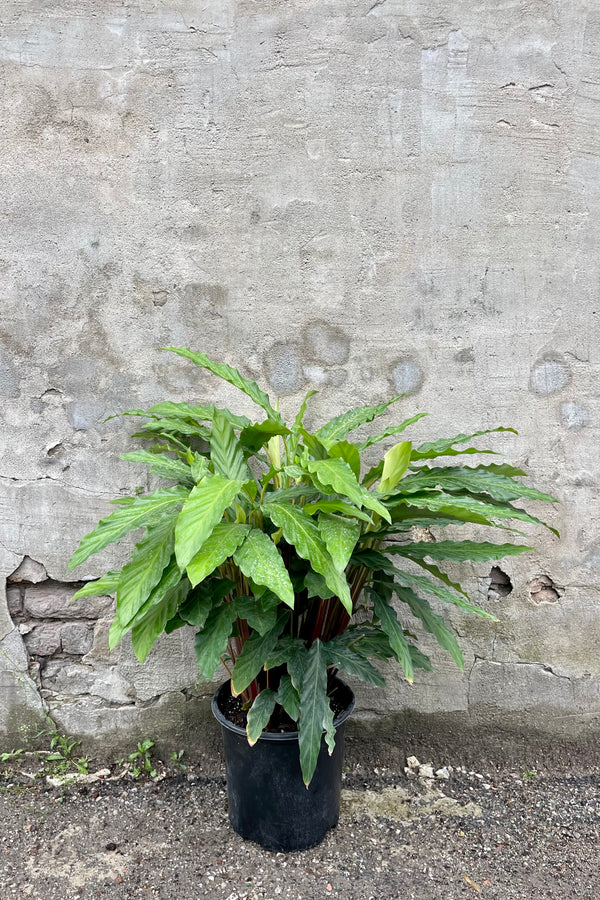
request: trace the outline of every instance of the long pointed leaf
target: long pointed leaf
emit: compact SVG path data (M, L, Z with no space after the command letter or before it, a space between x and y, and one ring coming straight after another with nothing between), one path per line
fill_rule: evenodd
M324 645L328 663L352 676L357 677L363 681L381 688L385 688L385 681L379 670L362 655L346 643L335 638Z
M195 645L196 658L199 670L206 679L211 680L214 676L221 658L225 654L228 641L231 635L236 617L235 605L231 603L223 603L211 612L203 629L196 634Z
M452 456L467 453L493 453L494 451L471 448L457 450L453 449L456 444L460 445L468 442L477 437L498 432L509 432L517 434L514 428L498 427L469 434L460 434L452 438L425 443L414 449L411 456L412 460L431 459L440 456Z
M438 541L434 542L412 542L404 544L390 545L383 548L383 552L407 557L413 559L422 559L428 557L435 560L445 560L483 562L491 560L499 560L505 557L519 555L525 552L530 552L533 548L523 545L517 545L509 543L497 544L487 542L465 541Z
M361 524L354 519L349 519L334 515L320 513L318 517L318 527L327 548L338 570L343 573L353 552L361 532Z
M413 682L414 674L413 665L409 647L403 629L399 623L395 610L383 594L377 588L377 583L369 591L373 605L374 613L380 621L382 630L386 635L398 661L402 667L406 678L409 683Z
M276 704L276 696L275 692L269 689L265 689L255 698L253 703L247 714L247 722L246 731L249 745L252 746L257 742L261 734L268 724Z
M262 507L264 511L278 528L282 529L286 541L294 546L299 556L308 561L313 569L324 577L327 584L334 592L349 613L352 614L352 602L348 585L344 576L337 569L320 534L318 527L314 520L301 509L290 505L275 503L270 503Z
M558 502L554 497L516 481L512 478L493 470L501 467L484 466L476 467L465 467L452 466L448 467L423 467L403 479L401 487L403 492L439 487L446 491L467 491L479 494L488 493L494 500L507 501L525 498L548 502Z
M231 480L245 482L251 477L242 448L235 435L232 426L222 414L220 410L215 410L210 437L210 454L215 472Z
M177 510L174 510L155 526L149 526L143 538L136 546L130 561L123 567L117 588L117 616L122 624L127 626L147 599L153 589L161 579L163 573L172 556L174 545L174 528Z
M238 370L226 364L220 364L213 362L204 352L194 352L185 348L165 347L165 349L190 360L195 364L206 369L241 390L266 412L269 418L283 424L281 416L271 405L268 395L259 388L256 382L244 378Z
M177 504L182 504L188 495L188 490L180 486L171 488L160 489L149 495L135 498L118 498L121 504L117 510L99 522L92 532L84 537L69 561L68 572L80 565L92 555L100 551L110 544L118 541L130 531L145 526L156 523L169 508Z
M100 578L96 580L88 582L74 594L73 599L88 597L92 597L108 595L116 593L117 588L120 575L120 571L110 571Z
M181 584L166 593L160 602L154 604L143 618L132 630L132 645L135 654L140 663L144 663L155 642L162 634L168 621L175 615L180 601L187 589L187 585Z
M187 567L187 573L193 587L197 585L210 575L216 568L224 563L235 552L251 530L249 525L227 522L219 522L199 550L190 561Z
M390 436L396 435L403 432L408 427L416 422L420 419L428 415L428 413L419 413L396 426L391 426L385 429L382 433L368 438L357 446L360 452L372 445L381 441Z
M280 680L279 688L277 692L277 701L282 707L287 714L294 722L298 721L300 709L300 700L299 693L293 685L289 674L283 674Z
M308 652L300 693L299 741L301 768L305 785L308 786L312 779L321 747L326 709L328 704L327 691L327 663L324 645L317 639L312 645Z
M389 522L390 515L386 507L364 487L358 483L354 474L347 463L343 459L330 459L309 461L308 466L309 471L317 477L319 483L325 488L346 497L352 502L359 506L364 506L376 512Z
M274 543L268 535L257 529L252 529L247 535L244 541L234 554L234 560L244 574L258 585L264 585L272 591L285 603L292 608L294 607L294 592L291 580L282 558Z
M542 524L554 533L558 534L555 529L523 510L513 507L510 503L497 504L467 495L459 495L433 491L431 492L422 492L417 495L410 495L403 497L397 495L390 501L390 507L400 504L426 508L433 511L448 512L459 518L461 513L474 514L490 521L495 518L504 519L513 519L535 524Z
M136 463L141 463L149 466L152 472L160 477L170 480L174 480L186 486L192 487L195 482L192 476L190 467L182 460L170 458L163 454L158 454L145 450L137 450L122 455L120 459Z
M322 499L315 502L306 504L304 508L307 513L311 515L316 512L321 511L325 513L340 513L346 516L350 516L365 522L372 524L372 520L369 515L351 504L340 500L334 500Z
M356 408L337 416L316 431L316 435L323 443L332 444L345 438L347 434L364 424L371 422L374 418L383 414L390 405L402 398L397 396L376 406L365 406Z
M433 612L428 602L423 598L414 593L411 589L395 586L395 591L398 597L408 605L413 615L421 621L425 630L435 636L440 646L448 651L460 669L464 669L464 660L461 651L454 634L441 617Z
M189 583L186 578L182 578L181 572L173 555L164 570L159 581L151 591L147 598L131 618L125 618L121 620L118 609L110 628L109 635L109 650L113 650L126 632L136 626L150 611L156 605L161 603L166 594L181 584L185 595L189 589Z
M175 534L175 550L180 567L185 569L211 533L215 525L219 523L226 509L230 506L242 487L242 482L228 480L217 474L204 478L190 493L183 507L176 525Z
M263 669L265 662L273 650L288 618L285 614L279 617L274 627L262 636L256 631L251 634L244 644L243 648L234 665L231 682L233 692L238 695L244 691Z

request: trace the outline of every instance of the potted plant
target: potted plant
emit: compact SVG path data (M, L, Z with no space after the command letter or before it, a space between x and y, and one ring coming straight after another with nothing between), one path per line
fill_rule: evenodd
M384 413L399 398L346 411L310 433L303 423L310 391L290 425L265 393L231 366L215 363L203 352L168 348L245 392L265 414L258 423L218 407L170 402L125 413L148 419L135 436L150 444L122 458L144 465L171 484L147 494L115 499L115 510L82 539L69 564L70 570L134 529L145 529L126 566L82 587L76 597L116 592L116 612L109 635L112 649L129 630L137 658L143 663L159 635L187 625L195 629L195 655L202 677L212 679L221 663L231 679L216 693L212 708L225 729L230 819L237 832L272 849L296 849L317 844L338 820L343 724L353 705L353 694L337 677L340 671L382 688L386 683L372 660L397 660L410 683L417 668L431 669L430 660L418 647L418 629L431 633L462 669L463 658L454 633L431 604L447 603L484 618L494 618L471 602L462 587L437 565L441 562L496 560L531 550L527 545L467 539L421 540L422 529L470 525L506 528L507 521L541 522L512 502L520 498L549 501L554 499L518 481L526 473L508 464L446 465L446 459L493 451L476 449L471 443L489 430L413 446L410 440L399 440L370 467L363 463L379 442L402 433L424 415L419 414L370 437L352 441L347 436Z

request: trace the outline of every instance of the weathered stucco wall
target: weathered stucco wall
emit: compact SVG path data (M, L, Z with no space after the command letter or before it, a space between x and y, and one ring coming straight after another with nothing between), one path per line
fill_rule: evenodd
M534 555L500 565L513 587L488 566L463 569L471 587L499 618L497 626L453 616L468 657L464 675L438 654L438 669L410 688L392 675L387 695L361 688L358 708L378 712L407 709L576 737L600 731L600 512L598 507L600 147L600 11L592 1L526 0L401 0L139 0L125 5L115 0L3 0L0 12L0 273L0 389L2 416L0 574L10 587L0 613L0 744L49 708L61 727L119 744L130 736L184 733L196 720L193 653L181 631L164 640L143 669L126 643L109 658L106 649L107 602L81 608L70 604L66 563L75 546L116 494L130 491L147 477L117 459L133 429L127 420L103 420L113 412L166 398L231 401L234 393L156 348L169 343L203 349L267 384L290 410L309 386L321 389L313 404L314 419L408 390L400 414L432 413L414 432L424 439L508 423L520 431L495 443L530 471L537 486L559 495L561 506L546 512L562 538L539 531ZM92 578L119 557L113 549L77 575Z

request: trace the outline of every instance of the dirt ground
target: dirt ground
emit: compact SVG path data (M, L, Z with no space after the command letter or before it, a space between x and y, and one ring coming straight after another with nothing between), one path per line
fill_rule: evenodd
M600 769L578 763L543 771L491 767L468 769L445 760L447 777L419 777L429 770L415 768L416 776L406 777L403 763L386 765L384 760L359 761L350 749L345 768L340 824L318 848L290 854L268 852L234 834L228 825L225 777L221 761L209 756L157 781L118 776L116 770L89 784L52 785L45 776L28 777L23 758L0 776L0 899L43 900L158 898L162 900L278 900L309 900L332 897L349 900L453 900L478 896L506 900L598 900L600 896Z

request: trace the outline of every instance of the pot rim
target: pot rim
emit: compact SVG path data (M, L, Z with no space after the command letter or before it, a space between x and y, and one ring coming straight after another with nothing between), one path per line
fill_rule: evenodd
M247 741L247 734L245 729L240 727L229 721L218 707L218 699L224 691L230 687L230 680L221 684L213 696L211 704L212 713L216 720L220 723L222 727L233 733L243 736ZM298 731L290 732L265 732L263 731L258 739L260 741L274 741L283 742L298 741ZM333 724L337 728L345 722L353 711L355 704L355 695L351 688L341 679L337 676L336 681L347 689L351 696L351 701L343 712L334 720Z

